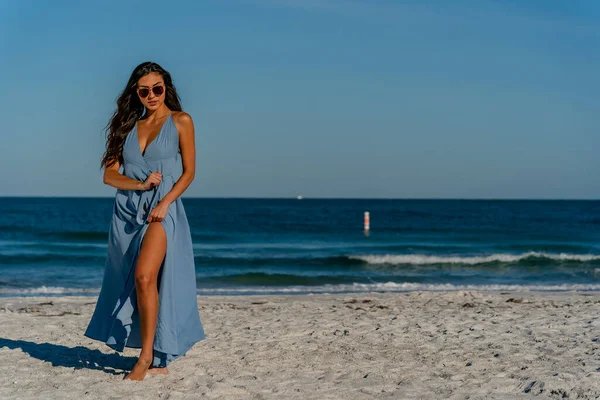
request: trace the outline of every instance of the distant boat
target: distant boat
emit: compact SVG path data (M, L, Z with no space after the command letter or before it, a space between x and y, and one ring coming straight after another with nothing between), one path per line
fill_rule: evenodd
M297 197L298 200L301 200L302 198L301 194L300 196L299 194Z

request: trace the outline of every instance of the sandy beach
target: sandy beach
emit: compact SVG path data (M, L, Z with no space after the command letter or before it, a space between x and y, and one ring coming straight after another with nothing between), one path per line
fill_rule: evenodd
M226 399L358 399L382 398L405 399L512 399L533 397L559 399L595 399L600 397L600 322L597 317L600 304L600 293L558 292L430 292L271 296L198 296L198 303L207 338L170 366L170 374L149 376L142 382L122 381L124 374L136 361L137 350L128 349L122 355L82 335L93 309L95 297L13 297L0 299L0 398L93 399L97 398Z

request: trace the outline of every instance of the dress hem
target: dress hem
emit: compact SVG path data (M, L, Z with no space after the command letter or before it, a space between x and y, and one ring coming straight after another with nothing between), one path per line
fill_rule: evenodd
M136 349L141 349L141 346L137 346L125 344L120 348L115 345L109 344L104 340L87 333L84 333L84 336L97 341L101 342L112 349L121 353L123 352L125 348ZM192 348L195 344L208 339L205 335L204 337L195 341L188 346L185 346L185 350L178 354L165 351L161 348L153 347L153 350L159 351L164 353L173 355L177 357L184 354Z

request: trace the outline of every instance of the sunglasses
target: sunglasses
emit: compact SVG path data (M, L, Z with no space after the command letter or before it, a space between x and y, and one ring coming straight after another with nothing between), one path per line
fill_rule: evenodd
M137 91L138 95L142 98L146 98L150 94L150 90L152 90L153 94L156 96L161 96L164 92L164 86L160 85L159 86L155 86L150 89L146 87L138 88Z

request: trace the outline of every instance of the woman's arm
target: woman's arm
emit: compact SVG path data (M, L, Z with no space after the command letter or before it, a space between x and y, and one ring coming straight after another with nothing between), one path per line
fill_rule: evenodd
M182 174L169 192L163 198L152 211L148 219L151 222L160 222L166 215L168 206L178 198L189 186L193 180L195 175L195 138L194 127L192 119L190 115L184 112L180 112L173 116L176 127L179 133L179 143L182 159Z
M153 186L159 184L162 177L160 172L153 172L145 182L132 179L120 173L119 174L120 163L116 160L115 163L105 169L104 172L103 182L106 184L121 190L147 190Z

